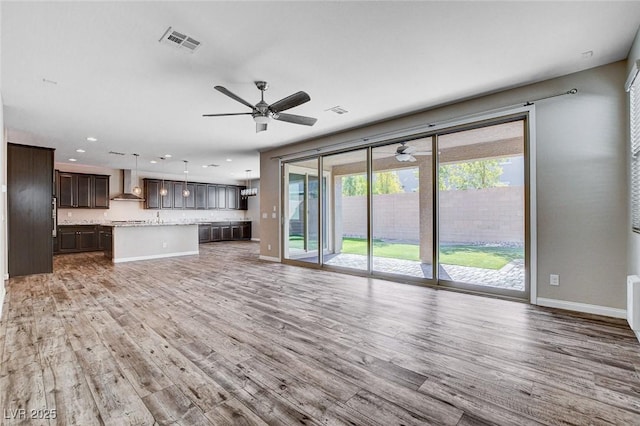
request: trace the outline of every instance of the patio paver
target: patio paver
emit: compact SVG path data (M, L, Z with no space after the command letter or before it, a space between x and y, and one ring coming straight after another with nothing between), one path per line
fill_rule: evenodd
M441 265L440 272L440 278L454 281L507 289L524 290L524 283L525 275L524 260L518 259L509 263L499 270L453 265ZM388 258L374 257L373 263L374 271L391 273L422 278L432 278L432 266L422 262ZM366 256L344 253L325 257L325 264L335 266L345 267L363 270L367 270L367 260Z

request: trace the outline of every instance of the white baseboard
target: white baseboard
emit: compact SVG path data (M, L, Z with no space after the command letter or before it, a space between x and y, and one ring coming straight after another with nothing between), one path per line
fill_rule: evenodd
M280 262L280 259L277 257L273 257L260 255L259 258L261 260L269 261L274 262Z
M198 255L200 251L190 251L186 252L166 253L160 254L148 255L144 256L130 257L125 258L113 259L113 263L121 263L134 261L147 260L172 257L192 255Z
M260 239L258 238L251 238L251 241L258 242L260 242Z
M626 310L624 309L613 308L602 306L582 303L566 301L554 299L542 298L538 297L535 304L542 306L563 309L586 313L606 316L610 317L626 319L627 317Z

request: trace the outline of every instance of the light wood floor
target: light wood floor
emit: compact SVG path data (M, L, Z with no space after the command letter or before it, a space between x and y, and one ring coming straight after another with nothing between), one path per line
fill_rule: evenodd
M351 425L436 424L459 425L505 424L640 424L640 346L624 321L573 314L506 301L259 261L255 242L201 244L200 256L112 265L98 253L56 256L55 273L9 280L0 329L0 389L2 424L18 424L14 410L46 410L56 410L55 425L130 424L231 425L244 424ZM49 424L46 420L25 420L25 424Z

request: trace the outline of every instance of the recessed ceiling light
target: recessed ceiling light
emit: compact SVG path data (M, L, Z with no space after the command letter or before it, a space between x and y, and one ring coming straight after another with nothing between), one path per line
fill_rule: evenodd
M225 160L228 162L232 162L232 159L228 158Z
M202 168L208 168L208 165L202 165Z
M85 153L85 150L83 149L77 149L76 152L81 153Z
M88 140L86 141L95 142L97 141L97 138L93 137L87 137L86 139Z
M76 162L78 160L74 158L69 158L68 160L72 162Z
M173 156L170 154L165 154L164 157L166 158L170 158Z
M158 162L155 160L151 160L150 162L151 164L155 164Z

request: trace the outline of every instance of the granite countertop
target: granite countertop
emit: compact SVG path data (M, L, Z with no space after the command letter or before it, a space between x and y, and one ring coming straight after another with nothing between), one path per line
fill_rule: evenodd
M58 223L58 226L93 226L98 225L102 226L125 227L157 226L193 225L224 222L251 222L251 219L223 219L207 220L199 219L201 220L179 221L161 221L159 222L155 220L134 220L112 221L90 222L70 222Z

